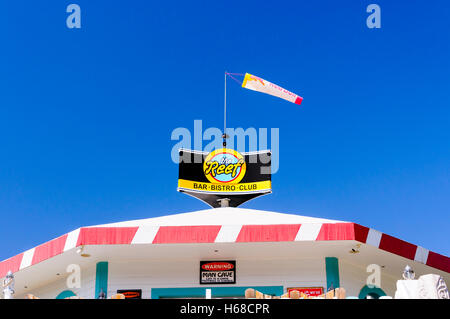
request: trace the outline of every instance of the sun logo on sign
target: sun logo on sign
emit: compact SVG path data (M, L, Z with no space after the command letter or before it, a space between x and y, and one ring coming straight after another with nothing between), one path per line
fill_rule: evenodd
M236 151L229 149L224 148L216 150L207 155L203 165L203 169L206 177L212 183L239 183L245 175L246 169L246 165L244 157Z

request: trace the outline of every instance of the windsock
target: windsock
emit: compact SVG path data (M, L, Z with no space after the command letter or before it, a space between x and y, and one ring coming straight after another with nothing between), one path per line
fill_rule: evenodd
M241 87L264 93L281 98L290 102L300 105L303 99L303 98L281 87L263 79L253 75L246 73Z

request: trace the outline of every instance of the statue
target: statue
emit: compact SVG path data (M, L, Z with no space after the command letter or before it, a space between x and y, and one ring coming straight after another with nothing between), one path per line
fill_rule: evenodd
M13 296L15 292L14 289L15 280L12 271L8 271L8 272L2 283L2 287L4 296L4 299L13 299Z
M448 289L444 280L440 275L432 274L421 275L416 281L415 278L415 274L413 270L410 266L406 266L403 275L404 280L397 280L397 289L395 293L395 299L450 299Z
M406 280L413 280L415 277L415 273L413 269L408 265L407 265L404 270L402 275L405 281Z

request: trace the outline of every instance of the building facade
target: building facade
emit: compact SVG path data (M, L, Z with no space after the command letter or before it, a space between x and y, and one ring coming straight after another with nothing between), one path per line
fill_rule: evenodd
M449 283L450 263L449 258L375 230L355 223L264 211L226 207L160 217L80 228L0 263L0 276L4 276L9 269L15 274L15 298L22 298L29 294L42 298L64 298L74 295L89 299L98 298L102 291L108 297L120 292L128 292L126 296L146 298L204 298L208 289L212 298L243 298L246 288L253 288L266 294L279 296L294 288L321 292L340 287L345 288L347 296L362 298L395 294L397 281L406 265L412 266L418 276L431 273L440 275ZM368 283L380 283L374 287Z

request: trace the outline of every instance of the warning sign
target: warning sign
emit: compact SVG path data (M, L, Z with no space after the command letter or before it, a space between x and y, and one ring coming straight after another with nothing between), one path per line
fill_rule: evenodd
M236 283L236 265L235 261L200 261L200 284L232 284Z

